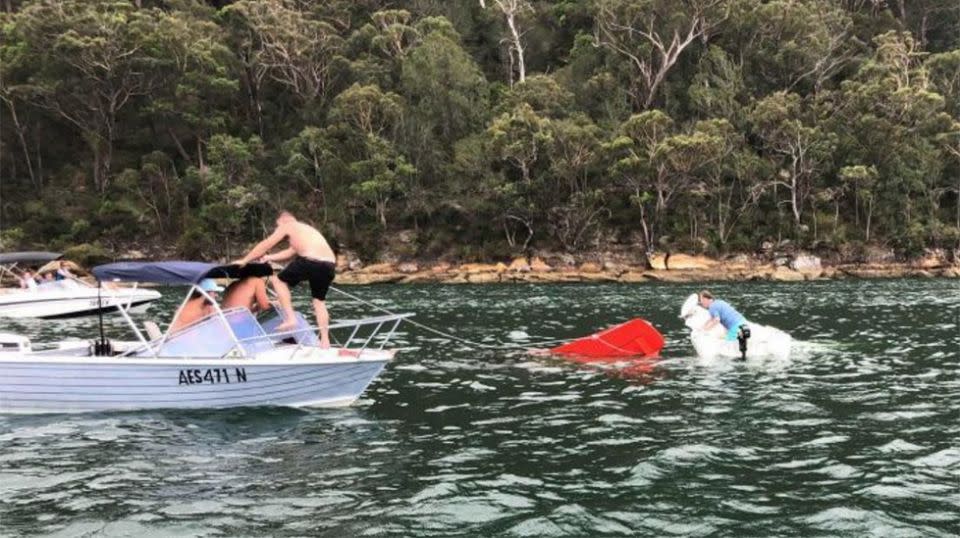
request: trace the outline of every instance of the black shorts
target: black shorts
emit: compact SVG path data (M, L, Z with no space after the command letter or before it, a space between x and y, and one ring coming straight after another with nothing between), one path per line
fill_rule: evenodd
M335 277L335 264L327 261L320 261L302 257L298 257L279 273L278 278L292 287L305 280L309 281L311 289L311 294L314 299L325 300L329 288Z

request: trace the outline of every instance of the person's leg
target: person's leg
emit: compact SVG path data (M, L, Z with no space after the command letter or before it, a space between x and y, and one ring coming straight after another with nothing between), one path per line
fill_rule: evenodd
M313 299L313 304L321 340L320 345L321 348L326 349L330 347L329 332L329 314L325 304L325 300Z
M276 328L277 332L292 330L296 327L296 318L295 313L292 307L292 299L290 290L288 284L276 276L272 276L271 281L272 285L277 294L280 303L284 318L283 322Z
M312 264L311 269L310 283L314 309L321 340L320 347L326 349L330 347L329 332L329 314L325 302L327 293L331 284L335 277L335 266L330 263L321 262Z

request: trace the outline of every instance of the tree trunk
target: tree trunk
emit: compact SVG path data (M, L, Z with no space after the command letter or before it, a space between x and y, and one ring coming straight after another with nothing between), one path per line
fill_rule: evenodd
M29 151L28 145L25 139L24 132L26 128L20 124L19 120L13 100L3 99L7 104L15 130L23 152L25 161L30 179L39 192L42 188L42 179L38 181L34 171L32 162Z
M517 80L521 83L525 81L525 67L524 50L521 38L521 35L516 25L515 16L515 11L505 12L507 23L511 33L513 43L512 47L516 53L517 57L519 79Z

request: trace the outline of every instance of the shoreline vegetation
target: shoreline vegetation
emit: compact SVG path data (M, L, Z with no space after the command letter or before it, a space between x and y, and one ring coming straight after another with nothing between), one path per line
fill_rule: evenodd
M777 281L790 282L863 278L960 278L960 251L945 249L927 249L921 255L911 258L897 257L895 250L871 247L856 253L814 253L786 248L777 249L766 243L766 250L756 253L743 253L714 256L692 253L653 252L648 255L633 247L578 255L546 251L497 260L473 261L446 259L406 259L395 254L378 259L364 260L355 251L345 250L338 253L335 285L347 285L433 283L446 284L537 283L629 283L662 282L686 283L716 281ZM114 260L155 259L172 259L177 257L174 249L160 250L125 249L111 255L106 251L83 246L66 250L65 259L77 260L84 268ZM226 264L231 257L218 260Z
M771 242L823 257L820 275L863 273L863 250L893 248L890 264L960 248L960 7L956 0L875 1L791 0L457 0L439 1L337 0L7 0L0 7L0 249L6 251L96 246L119 255L130 245L181 259L228 260L271 228L278 211L285 208L322 231L338 252L354 251L365 267L347 267L341 278L458 280L640 278L700 277L795 278L789 256L771 256L761 245ZM698 268L653 270L645 256L620 255L618 250L696 254L750 253ZM496 269L466 266L445 270L441 262L491 262ZM516 268L517 255L533 266L538 256L550 270ZM407 273L405 260L439 260ZM373 259L397 266L371 269Z
M601 255L591 256L592 261L577 261L568 256L518 257L509 262L456 264L444 262L382 262L363 265L344 256L339 257L336 283L346 285L430 283L454 284L529 283L627 283L662 282L685 283L716 281L776 281L789 282L859 278L960 278L960 260L948 258L943 252L931 251L926 256L910 261L881 260L862 262L825 262L815 255L801 254L769 260L759 256L738 255L720 259L701 255L673 254L668 258L662 253L651 255L648 264L632 263L616 256L601 259Z

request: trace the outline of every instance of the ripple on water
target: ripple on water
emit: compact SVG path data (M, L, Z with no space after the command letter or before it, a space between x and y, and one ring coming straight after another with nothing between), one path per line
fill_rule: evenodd
M956 314L960 309L960 284L933 279L920 281L710 284L757 320L794 331L796 342L790 362L697 361L677 314L678 303L701 285L370 286L350 291L389 309L419 312L417 320L472 340L530 342L579 336L641 314L662 330L668 342L663 359L636 369L587 367L516 351L475 350L412 326L398 334L403 349L355 407L331 411L249 410L97 414L72 416L0 417L0 534L79 536L454 536L953 536L960 523L958 385ZM23 326L32 337L73 336L96 328L82 323ZM368 312L361 302L330 300L335 318L357 318ZM123 328L111 319L107 331Z

